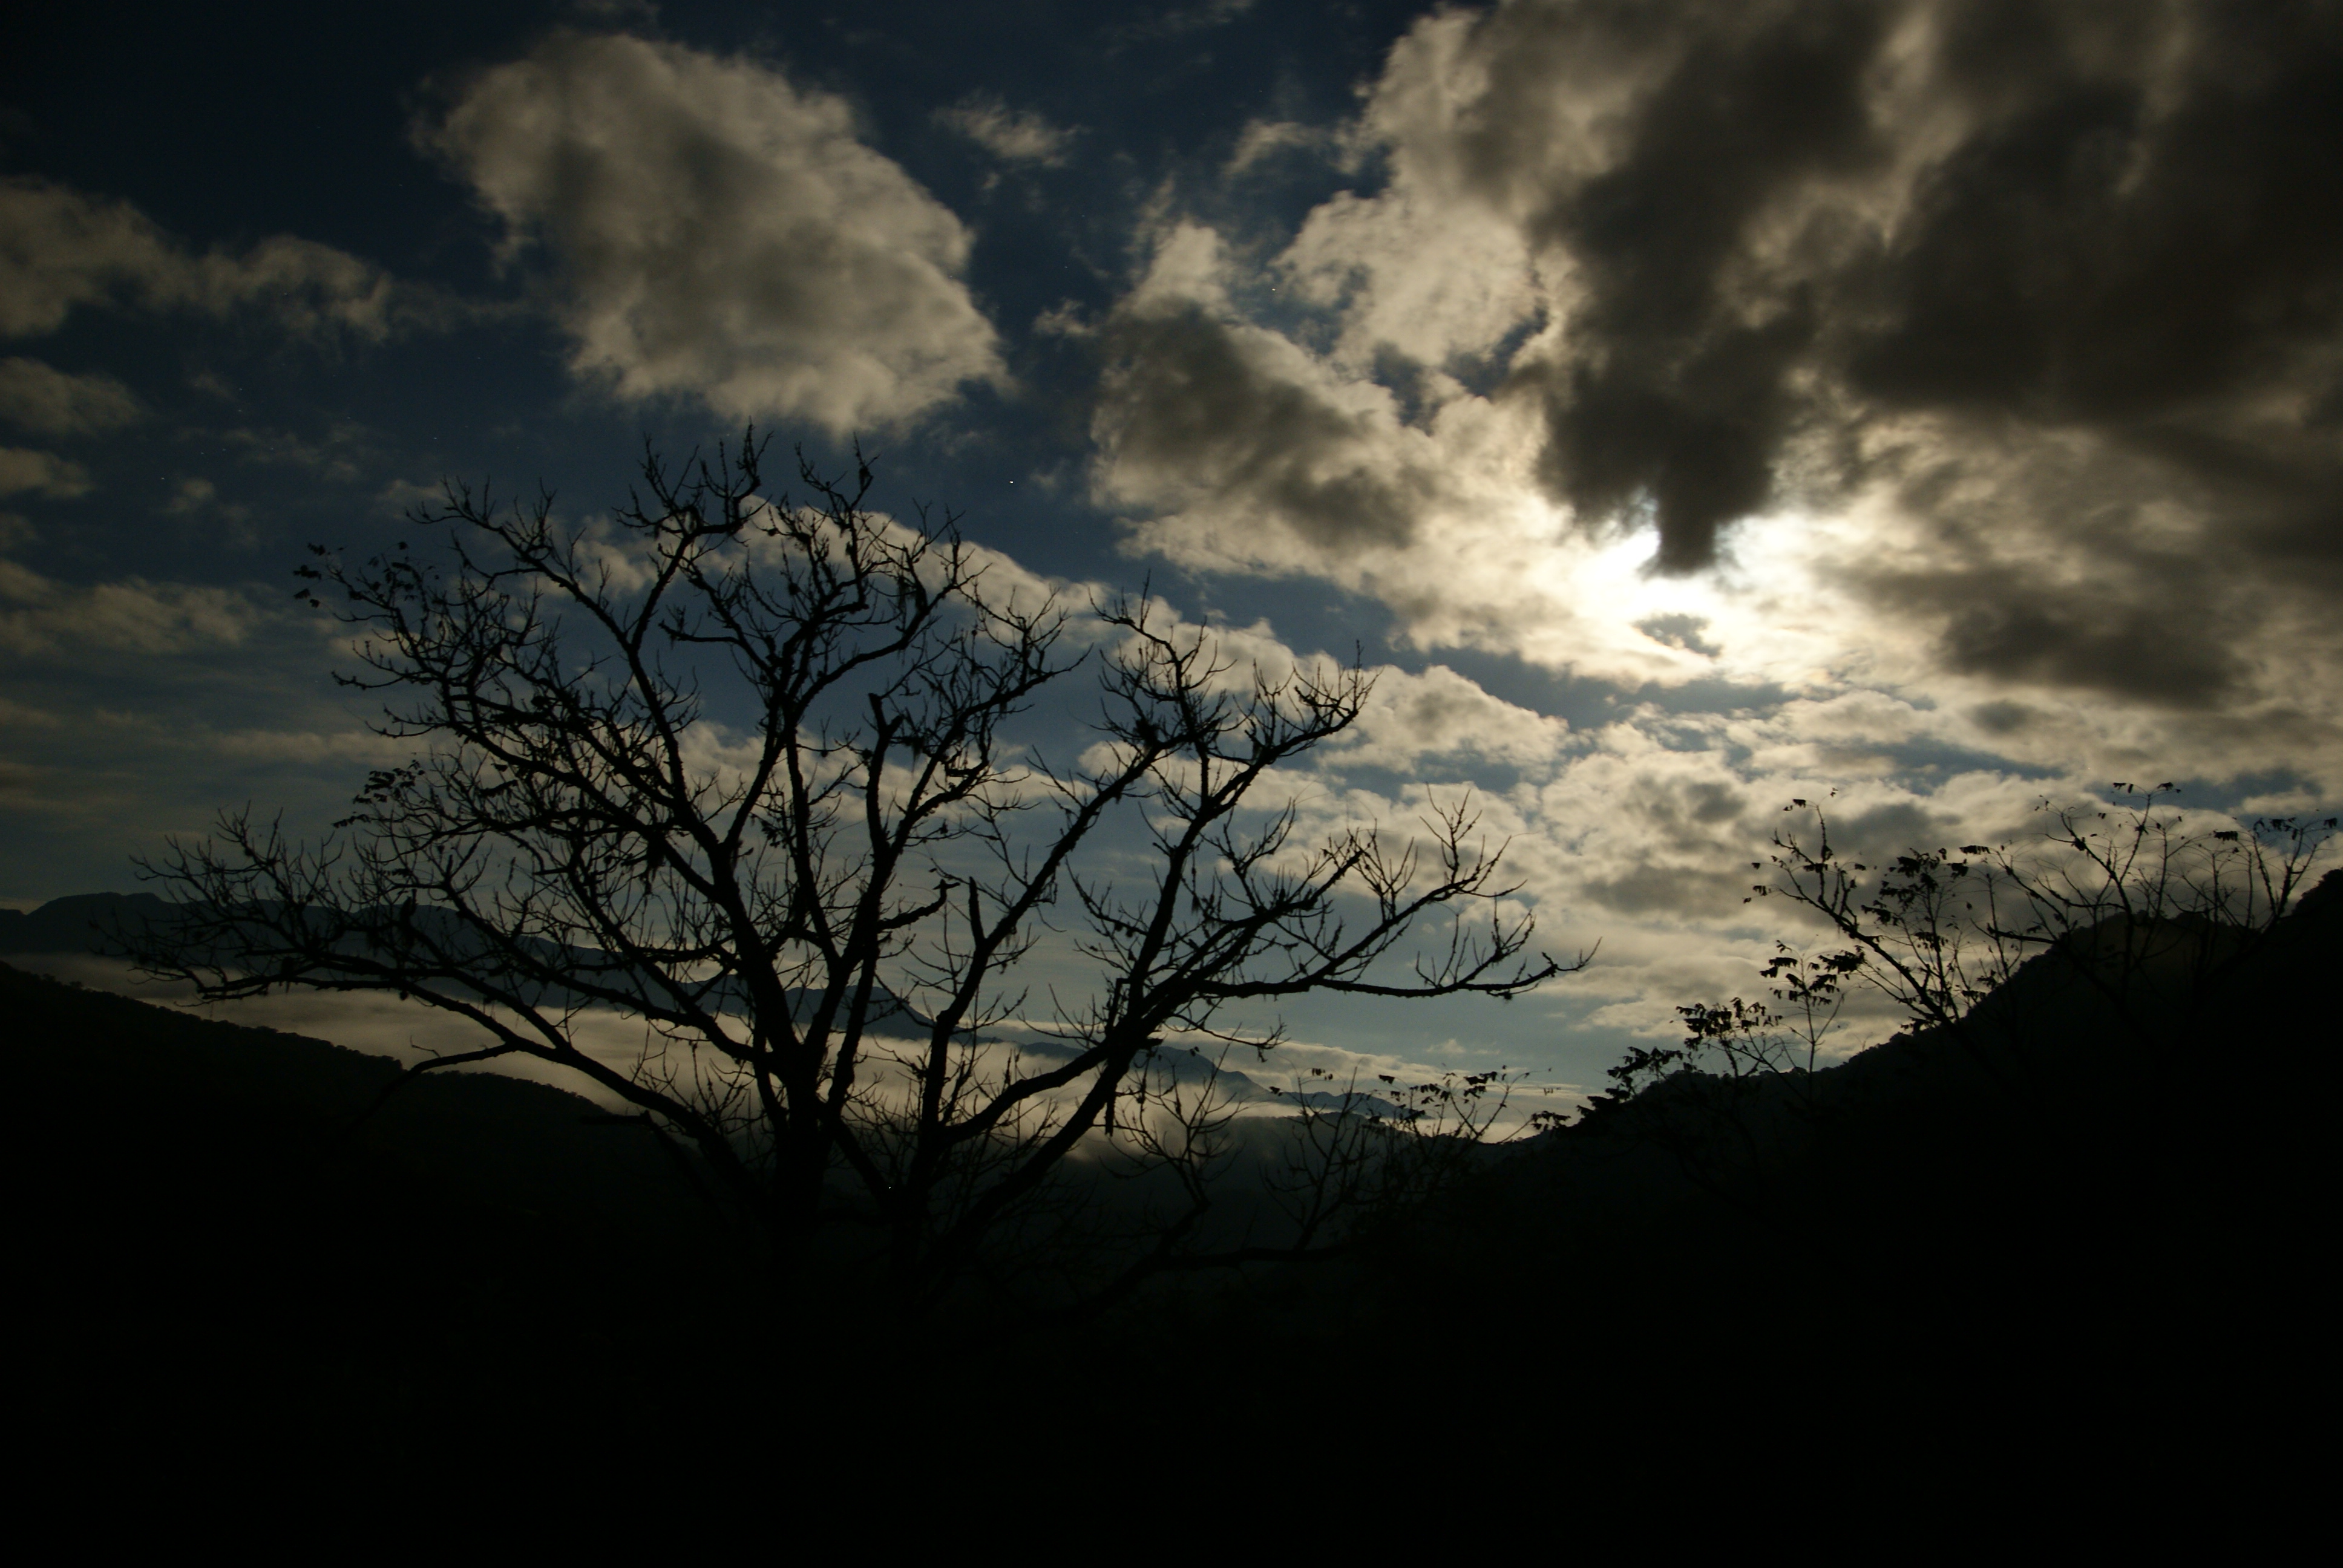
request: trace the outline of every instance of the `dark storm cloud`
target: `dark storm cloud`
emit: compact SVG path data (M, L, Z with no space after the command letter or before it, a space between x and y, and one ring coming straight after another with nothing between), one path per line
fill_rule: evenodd
M1338 406L1265 357L1263 334L1221 319L1192 302L1125 308L1105 329L1101 344L1110 359L1108 409L1112 417L1101 432L1117 483L1126 493L1167 498L1204 487L1271 518L1314 549L1405 543L1428 494L1420 477L1374 466L1375 434L1358 412Z
M1924 174L1896 241L1852 279L1845 381L1874 410L1951 412L1983 424L2089 435L2127 476L2102 477L2098 500L2047 476L2030 487L2009 484L2010 526L2089 540L2099 570L2082 593L2005 568L1972 578L1895 584L1900 602L1941 612L1946 661L1975 673L2204 708L2231 697L2251 673L2236 651L2266 606L2247 595L2332 595L2343 581L2343 467L2336 458L2343 330L2343 11L2330 6L2200 6L2163 17L2155 13L1998 5L1955 9L1942 55L1944 73L1981 113L1979 128ZM2152 488L2186 499L2207 522L2194 548L2162 556L2130 548L2134 529L2107 523L2109 498Z
M1880 861L1933 841L1942 846L1942 836L1956 824L1953 818L1916 800L1888 802L1839 816L1831 822L1833 845L1844 853Z
M1584 895L1619 913L1633 916L1663 915L1694 919L1734 905L1745 887L1745 879L1737 873L1715 870L1713 866L1668 864L1650 862L1632 866L1615 875L1589 878L1580 886Z
M2247 670L2227 649L2220 618L2209 614L2202 594L2185 582L2151 585L2135 599L2028 580L2020 573L1989 574L1936 573L1871 579L1884 608L1926 615L1941 625L1941 656L1951 669L2010 682L2077 688L2178 708L2207 707L2228 694Z
M1941 58L1943 75L1980 115L1977 128L1924 175L1896 242L1861 280L1880 309L1877 325L1855 337L1848 369L1857 389L1897 406L1960 407L2113 427L2168 451L2157 427L2174 417L2212 417L2293 377L2308 347L2333 347L2343 283L2343 11L2332 5L2052 8L2003 5L1953 7Z
M1808 290L1791 287L1755 305L1736 297L1738 266L1751 225L1785 192L1811 178L1858 167L1879 154L1862 87L1888 13L1875 4L1809 4L1793 6L1681 7L1682 37L1650 35L1660 8L1572 7L1571 23L1617 35L1611 46L1641 55L1673 55L1647 97L1631 112L1624 155L1607 170L1560 194L1530 221L1533 236L1567 249L1589 293L1569 324L1578 353L1543 374L1553 437L1543 468L1549 486L1581 510L1605 514L1646 505L1657 525L1661 569L1688 571L1707 562L1723 526L1764 507L1773 489L1773 458L1799 411L1790 378L1813 348L1819 326Z
M1579 289L1560 351L1517 368L1514 387L1543 400L1551 432L1542 470L1552 491L1587 513L1651 518L1662 570L1690 571L1712 558L1721 529L1797 486L1822 489L1875 473L1848 460L1885 421L1920 417L1952 431L2087 435L2200 487L2221 523L2252 548L2326 552L2343 508L2335 448L2343 406L2343 7L2333 5L1798 3L1767 5L1523 4L1499 9L1480 25L1489 86L1455 130L1463 177L1505 197ZM1604 143L1590 164L1553 156L1559 60L1592 57L1628 88L1586 137ZM1969 668L2013 669L2012 638L2060 636L2058 617L2011 606L2000 629L1956 613L1948 648ZM2202 659L2169 673L2200 692L2220 678ZM2097 682L2096 657L2033 672Z
M1903 477L1898 498L1906 512L1928 520L1932 548L1925 558L1850 558L1837 568L1861 598L1886 615L1936 628L1938 657L1947 668L2006 684L2078 689L2175 709L2201 709L2242 697L2254 683L2255 662L2248 653L2288 597L2273 592L2269 562L2257 562L2240 544L2252 531L2237 520L2250 500L2237 485L2209 486L2194 475L2106 445L2084 457L2054 446L2050 449L1977 450L1917 466ZM2295 569L2290 577L2317 594L2316 575ZM2201 521L2231 508L2228 528Z
M1637 825L1630 863L1601 870L1582 883L1585 894L1622 914L1695 916L1735 905L1747 879L1740 871L1742 825L1751 804L1745 790L1723 779L1650 776L1639 779L1633 798L1616 807Z
M2025 704L2006 700L1998 700L1974 706L1967 716L1982 729L1991 736L2006 736L2018 733L2036 722L2041 716Z

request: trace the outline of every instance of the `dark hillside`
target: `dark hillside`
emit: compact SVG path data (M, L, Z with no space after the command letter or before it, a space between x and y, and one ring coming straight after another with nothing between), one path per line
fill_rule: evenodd
M1410 1356L1463 1368L1520 1365L1564 1405L1690 1422L1826 1405L1868 1421L2040 1404L2090 1416L2167 1412L2294 1376L2318 1358L2333 1171L2334 998L2343 975L2343 881L2330 876L2263 946L2217 970L2187 1003L2123 1012L2056 954L2040 960L1974 1013L1970 1031L1905 1037L1812 1077L1672 1080L1542 1141L1342 1261L1176 1280L1095 1324L1096 1341L1029 1361L1011 1322L984 1331L1031 1398L1091 1398L1056 1381L1110 1355L1135 1379L1185 1377L1195 1358L1311 1372L1313 1401L1377 1401L1418 1381ZM555 1089L482 1075L421 1080L366 1117L395 1067L314 1040L208 1021L0 968L20 1254L20 1367L52 1410L254 1411L311 1426L400 1434L514 1415L605 1423L624 1413L730 1400L736 1377L710 1324L777 1322L771 1301L752 1301L751 1250L660 1145ZM1225 1402L1290 1399L1282 1373L1235 1378ZM842 1392L870 1402L884 1373L841 1362Z
M136 952L150 934L167 930L190 909L202 910L207 906L176 906L150 893L72 895L53 900L30 911L0 910L0 954L85 953L116 956ZM401 936L435 941L444 952L477 957L483 950L478 940L440 910L358 910L345 939L346 951L367 952L370 936L387 940L377 951L395 951ZM534 940L524 944L551 967L595 976L601 984L626 991L644 986L644 977L595 950ZM929 1020L915 1008L880 986L870 1018L880 1023L900 1019L914 1027L926 1028ZM596 1000L558 985L524 980L515 982L521 992L548 1005L590 1004ZM718 976L707 981L700 1000L718 1010L744 1004L745 993L735 978ZM793 1010L807 1011L819 1000L818 993L801 990L790 992ZM452 982L447 988L455 994L471 994L470 987Z
M136 930L168 914L171 907L155 894L144 893L126 895L100 893L56 898L30 911L0 909L0 953L96 952L104 950L108 933L121 929Z
M377 1105L397 1066L313 1040L204 1020L0 967L0 1000L12 1127L7 1153L18 1257L30 1261L17 1292L18 1364L37 1400L65 1413L235 1407L339 1425L427 1421L435 1403L471 1404L481 1380L543 1407L606 1398L629 1377L618 1347L645 1313L669 1310L678 1290L715 1288L736 1249L689 1174L645 1133L557 1089L485 1074L422 1078Z
M0 962L0 1041L15 1128L5 1154L25 1283L17 1290L18 1364L32 1405L75 1423L118 1410L203 1422L218 1413L354 1435L378 1447L434 1442L450 1425L582 1422L598 1429L646 1417L729 1422L749 1385L733 1323L777 1332L785 1316L764 1286L763 1252L695 1162L582 1099L548 1086L482 1073L425 1076L382 1096L402 1075L397 1063L300 1036L232 1025L27 973ZM830 1371L860 1399L906 1397L877 1349L850 1348ZM1144 1183L1090 1181L1113 1228L1161 1196Z
M2324 1359L2325 1255L2334 1211L2336 1000L2343 971L2343 877L2330 875L2260 948L2212 972L2196 997L2122 1010L2058 955L2046 955L1972 1015L1970 1031L1902 1038L1815 1075L1742 1082L1686 1075L1550 1137L1384 1242L1342 1282L1286 1306L1322 1337L1338 1321L1364 1342L1443 1341L1462 1350L1561 1351L1570 1386L1589 1397L1801 1402L1817 1396L1886 1399L1906 1408L2043 1398L2074 1411L2165 1411L2245 1393Z

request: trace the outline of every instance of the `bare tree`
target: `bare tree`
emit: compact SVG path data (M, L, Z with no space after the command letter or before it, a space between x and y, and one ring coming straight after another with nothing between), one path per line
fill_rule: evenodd
M755 441L674 472L649 455L640 490L603 535L560 527L549 494L520 506L458 487L412 520L437 541L353 564L319 550L304 590L364 631L350 687L383 694L379 733L417 745L413 761L372 774L352 814L313 848L246 812L149 867L182 908L135 956L216 1000L295 988L396 992L472 1020L482 1044L417 1071L522 1056L561 1066L632 1105L658 1134L687 1141L762 1228L784 1269L860 1261L898 1303L928 1302L1041 1201L1070 1156L1104 1141L1186 1172L1191 1211L1168 1218L1143 1261L1181 1259L1222 1113L1179 1101L1165 1053L1200 1040L1265 1051L1279 1030L1245 1025L1246 1006L1325 990L1396 999L1517 993L1572 967L1536 953L1461 799L1397 841L1364 826L1303 844L1292 801L1262 801L1273 771L1356 721L1370 682L1358 667L1244 673L1143 598L1091 607L1098 652L1076 656L1068 608L995 588L950 518L913 528L865 509L870 470L833 482L799 459L802 502L767 498ZM1010 739L1016 717L1088 658L1102 703L1082 759L1054 765ZM642 1022L646 1050L623 1060L591 1050L582 1025L610 1011ZM1013 982L1039 950L1060 978L1046 1007ZM1393 950L1428 922L1445 929L1412 960Z

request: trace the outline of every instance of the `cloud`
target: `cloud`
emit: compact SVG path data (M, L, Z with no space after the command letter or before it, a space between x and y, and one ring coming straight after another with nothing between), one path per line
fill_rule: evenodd
M1248 318L1235 294L1242 275L1215 231L1185 222L1164 232L1142 281L1088 333L1106 364L1093 416L1092 498L1127 518L1130 545L1198 569L1315 574L1390 603L1415 645L1490 648L1630 683L1706 675L1708 659L1633 629L1585 613L1587 608L1693 613L1706 589L1635 584L1634 563L1606 558L1604 541L1575 532L1535 484L1535 415L1524 407L1466 395L1453 378L1429 372L1421 379L1436 408L1412 421L1400 396L1363 367Z
M0 732L32 729L51 732L62 730L66 723L59 715L0 696Z
M413 740L362 729L320 730L245 729L206 730L201 733L200 745L212 755L246 762L337 763L389 766L411 760L417 751Z
M2203 607L2201 585L2176 577L2127 598L2076 590L2076 586L1975 573L1933 572L1902 576L1883 573L1873 578L1882 604L1928 618L1942 626L1939 646L1944 661L1955 670L1988 676L2004 682L2081 688L2174 707L2204 707L2230 695L2247 671L2238 653L2213 639L2169 637L2167 629Z
M2055 747L2161 749L2175 768L2328 767L2343 707L2343 169L2328 150L2343 135L2343 12L2041 4L1519 0L1421 18L1392 51L1353 122L1322 134L1384 171L1312 209L1265 269L1169 203L1147 269L1093 330L1108 361L1094 417L1094 495L1128 518L1131 546L1203 570L1310 574L1382 599L1415 647L1484 648L1625 687L1719 681L1820 700L1860 688L1924 701L1932 739L2039 765Z
M260 611L236 589L181 583L156 583L139 577L84 586L60 584L15 562L0 559L0 650L20 655L103 649L146 655L176 654L201 647L242 644L261 618Z
M20 448L0 447L0 496L31 493L55 498L71 498L86 493L95 487L85 469L76 464L46 452Z
M1687 749L1657 714L1632 715L1592 733L1581 753L1516 807L1526 842L1518 859L1536 875L1542 904L1594 903L1614 913L1670 924L1714 921L1737 912L1759 821L1749 768L1735 766L1728 749L1708 745Z
M221 1003L198 1003L189 985L147 980L124 960L79 953L9 954L9 961L18 968L210 1019L325 1039L345 1049L410 1064L478 1049L487 1037L470 1020L411 999L383 993L344 993L296 990ZM584 1051L624 1071L639 1064L646 1050L646 1027L608 1009L583 1010L569 1020L573 1038ZM450 1069L548 1083L605 1107L623 1109L624 1101L587 1076L528 1059L507 1059L488 1068Z
M1555 498L1593 517L1647 517L1665 571L1704 567L1725 528L1778 500L1850 476L1819 470L1801 444L1902 413L2090 429L2137 455L2261 496L2329 509L2342 492L2332 433L2343 411L2343 176L2325 151L2343 125L2329 85L2343 59L2343 21L2321 9L2264 17L2210 4L2130 8L1798 0L1763 6L1674 2L1637 7L1530 0L1422 22L1393 53L1363 121L1395 163L1389 192L1312 218L1324 229L1423 230L1427 210L1503 224L1533 252L1542 300L1562 330L1513 361L1513 392L1538 399L1548 426L1541 475Z
M511 254L539 246L552 260L555 309L572 339L571 368L629 399L689 395L727 417L809 419L836 432L909 418L952 398L965 383L1002 379L995 334L961 282L970 239L958 220L894 163L858 140L850 106L834 95L797 87L768 66L630 36L553 34L526 57L473 75L422 137L470 182L480 203L504 224Z
M137 398L120 382L105 375L76 375L60 371L38 360L14 356L0 361L0 418L45 436L76 436L101 432L136 422L145 413Z
M1290 154L1306 154L1340 156L1342 139L1336 131L1292 121L1257 119L1247 123L1222 172L1224 177L1232 178L1251 171L1258 166Z
M1324 553L1403 545L1439 485L1419 437L1401 426L1393 397L1383 387L1322 365L1281 335L1243 322L1227 302L1220 236L1196 226L1181 226L1165 237L1148 277L1097 331L1108 366L1093 430L1101 454L1093 488L1107 506L1146 508L1158 516L1146 542L1175 553L1222 552L1237 559L1302 562Z
M1488 351L1543 308L1526 245L1517 227L1474 206L1419 199L1413 189L1402 185L1372 200L1343 192L1313 210L1278 264L1303 298L1341 309L1342 327L1333 356L1344 365L1371 368L1381 351L1393 350L1413 361L1443 369Z
M1764 508L1774 494L1774 457L1803 412L1791 375L1823 327L1815 304L1765 246L1760 231L1814 186L1861 172L1880 156L1864 84L1893 13L1878 5L1815 3L1776 7L1673 7L1674 27L1586 7L1550 7L1555 25L1636 83L1608 156L1554 180L1521 214L1533 241L1567 256L1578 291L1567 312L1567 353L1523 371L1545 402L1550 433L1544 475L1554 492L1581 512L1605 517L1646 505L1657 532L1659 568L1681 572L1707 564L1724 526Z
M236 450L244 462L300 470L337 483L352 484L382 460L383 445L379 433L354 420L332 421L318 438L311 439L280 427L231 427L220 433L224 442Z
M1053 126L1035 112L1011 110L997 97L979 94L935 113L936 120L962 135L1003 163L1054 167L1064 166L1076 132Z
M1478 684L1445 666L1434 665L1417 675L1391 666L1374 671L1374 687L1354 730L1328 748L1321 765L1341 769L1364 765L1412 774L1431 759L1477 761L1523 769L1547 769L1560 759L1570 739L1567 722L1498 699Z
M216 487L211 480L199 477L189 477L178 480L170 499L160 508L166 516L190 518L209 514L236 528L236 535L241 538L245 531L242 528L252 518L252 509L244 504L222 501Z
M0 181L0 337L41 335L59 328L75 308L95 306L129 306L156 311L187 309L217 316L247 309L261 311L291 333L313 337L342 332L365 341L380 341L400 326L427 323L445 314L445 303L335 247L283 235L266 237L242 254L190 251L126 202L87 196L49 182L14 176Z
M1111 46L1174 38L1219 27L1239 19L1252 10L1258 0L1202 0L1196 5L1170 6L1147 18L1123 23L1109 30L1107 36Z
M197 477L181 479L176 487L172 498L163 508L167 515L192 515L213 504L216 499L216 487L207 479Z

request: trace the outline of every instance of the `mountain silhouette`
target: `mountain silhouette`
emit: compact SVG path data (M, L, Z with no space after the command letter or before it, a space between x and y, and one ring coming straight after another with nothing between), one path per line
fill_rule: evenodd
M0 954L83 953L117 956L150 933L167 930L187 910L143 892L73 895L52 900L31 911L0 910ZM356 953L368 951L367 931L394 940L404 930L460 958L476 958L486 950L477 935L447 910L422 907L404 910L365 910L352 912L353 932L337 944ZM653 995L648 975L598 950L532 940L522 944L548 969L593 975L603 984L639 987ZM930 1029L931 1020L881 985L875 990L868 1019L870 1025ZM719 975L696 987L701 1003L718 1011L743 1009L747 990L736 976ZM558 984L520 980L516 988L538 1004L591 1003L596 998ZM820 993L799 987L789 993L793 1017L809 1017Z
M1909 1033L1815 1073L1733 1080L1686 1072L1551 1135L1383 1235L1355 1261L1292 1289L1262 1351L1334 1358L1395 1342L1535 1347L1542 1364L1560 1360L1572 1402L1590 1410L1708 1411L1721 1422L1773 1421L1772 1442L1824 1425L1934 1412L1945 1435L2045 1406L2168 1438L2182 1421L2235 1424L2254 1397L2324 1359L2324 1237L2332 1227L2336 1007L2343 970L2343 873L2330 873L2265 940L2203 956L2188 926L2086 933L2070 951L2040 954L1973 1011L1966 1028ZM2128 996L2107 984L2119 943L2151 939L2172 960L2135 967Z
M705 1297L743 1245L709 1200L693 1161L583 1099L547 1086L488 1074L424 1077L383 1098L401 1067L319 1040L194 1017L0 966L7 1091L15 1113L5 1156L21 1258L15 1316L35 1353L20 1361L25 1407L66 1422L126 1409L195 1422L226 1409L389 1440L439 1405L475 1406L479 1387L549 1412L604 1401L627 1368L615 1336L629 1315L674 1313L678 1296ZM518 1340L483 1325L533 1323Z
M152 921L168 918L173 907L153 893L128 894L106 893L67 896L53 900L30 911L0 909L0 953L91 953L106 951L110 933L126 927L137 930Z

